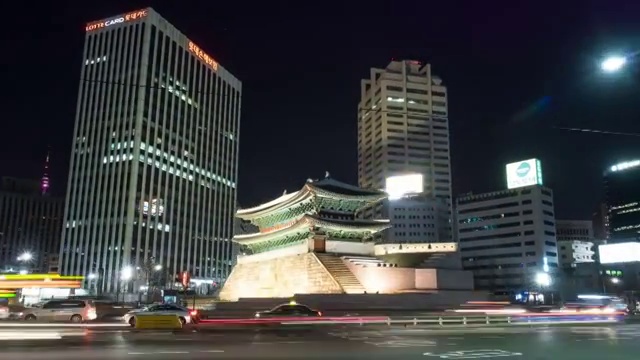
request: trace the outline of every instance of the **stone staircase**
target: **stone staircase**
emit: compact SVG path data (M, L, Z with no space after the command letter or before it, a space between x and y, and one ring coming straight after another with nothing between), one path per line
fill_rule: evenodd
M341 257L334 255L323 253L315 253L316 257L322 265L326 268L329 273L336 281L344 291L347 294L361 294L365 292L365 289L356 277L343 261Z

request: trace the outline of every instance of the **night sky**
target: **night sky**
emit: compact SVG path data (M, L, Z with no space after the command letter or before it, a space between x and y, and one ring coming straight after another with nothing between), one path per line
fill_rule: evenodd
M555 191L557 218L588 218L602 196L602 170L615 161L640 157L640 137L567 132L553 127L591 128L640 134L640 60L618 75L603 75L597 66L602 56L612 51L629 53L640 50L640 1L433 1L423 0L306 2L302 1L64 1L48 2L14 2L1 22L2 100L0 111L0 175L40 178L47 146L52 148L52 188L57 195L65 192L82 55L85 23L151 6L243 82L243 102L241 118L239 200L246 207L300 188L307 178L319 178L328 170L333 177L351 183L357 183L356 118L361 79L369 75L369 67L384 67L392 59L413 59L431 63L448 88L449 96L454 194L504 189L504 163L534 157L541 158L545 183Z

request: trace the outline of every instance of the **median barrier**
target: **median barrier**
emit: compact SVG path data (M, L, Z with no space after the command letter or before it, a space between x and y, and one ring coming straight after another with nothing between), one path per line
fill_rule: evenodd
M475 327L498 326L527 326L566 325L614 323L619 323L624 321L624 316L620 314L594 315L559 315L551 316L547 314L536 314L534 315L500 316L452 316L401 318L393 318L389 317L385 319L369 318L346 317L341 320L329 319L315 320L311 321L303 319L292 321L280 321L282 325L320 324L331 325L336 325L347 324L358 325L415 326L444 327Z
M151 329L156 330L177 330L182 329L184 325L179 316L175 315L141 315L137 314L135 317L135 324L134 328L137 330L147 330Z

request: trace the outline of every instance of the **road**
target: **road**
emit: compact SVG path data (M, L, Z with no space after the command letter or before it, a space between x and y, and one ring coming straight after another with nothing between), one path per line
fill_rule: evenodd
M606 359L637 359L638 343L640 339L640 325L619 325L615 326L594 326L533 328L523 327L437 330L420 328L361 327L357 326L327 327L290 330L256 330L238 329L234 331L222 330L176 334L158 331L144 333L113 329L101 330L85 330L59 339L3 340L0 332L1 358L28 360L42 359L45 353L47 359L90 359L94 360L107 359L228 359L300 359L304 358L329 359L494 359ZM53 330L38 330L42 335ZM35 330L29 330L33 335Z

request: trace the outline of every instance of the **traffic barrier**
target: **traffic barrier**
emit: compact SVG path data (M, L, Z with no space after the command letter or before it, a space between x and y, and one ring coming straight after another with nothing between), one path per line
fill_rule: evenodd
M395 325L414 326L433 326L437 327L456 326L524 326L535 326L569 324L588 324L617 323L624 320L623 314L591 315L571 315L559 314L555 315L543 314L526 314L528 315L506 316L445 316L425 318L410 318L398 319L388 318L384 319L352 318L345 318L341 321L329 320L327 319L310 322L302 319L294 321L287 321L279 322L283 325L321 324L332 325L347 324L370 325L384 325L391 326Z
M281 323L293 321L301 321L307 323L339 322L351 322L374 321L387 321L388 317L382 316L356 317L278 317L256 318L239 318L231 319L233 318L205 319L200 321L201 324L266 324Z
M183 324L178 315L147 315L135 314L135 329L158 329L177 330L183 328Z

